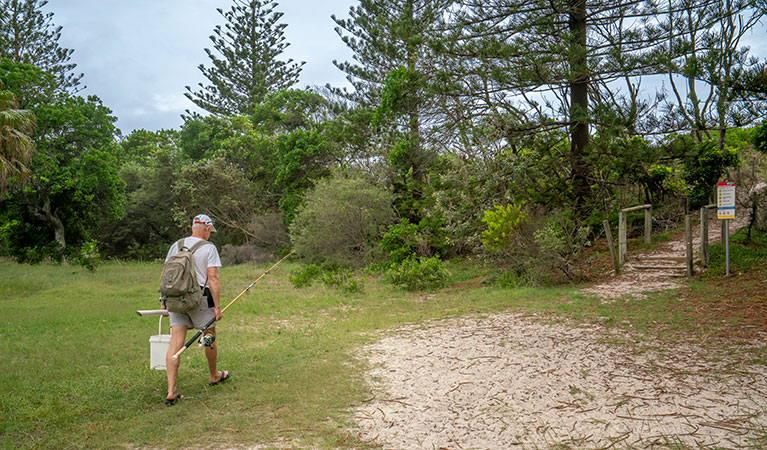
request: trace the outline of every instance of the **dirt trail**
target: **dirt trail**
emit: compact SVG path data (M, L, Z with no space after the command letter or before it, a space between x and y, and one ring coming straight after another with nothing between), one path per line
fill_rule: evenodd
M608 344L604 340L617 337L604 328L545 324L517 315L508 315L456 320L426 329L405 328L365 349L373 368L370 377L375 386L375 397L354 413L360 440L378 443L385 449L471 449L548 448L562 443L578 449L607 448L663 448L673 443L698 448L759 448L753 440L764 436L767 423L767 381L764 372L740 367L737 361L725 358L715 363L706 362L700 349L693 347L665 347L656 343L641 342L643 350L626 351L634 346Z
M767 448L767 379L764 365L746 365L736 357L737 352L712 358L699 347L645 341L625 342L629 337L614 329L576 324L547 324L535 317L505 314L486 317L462 318L420 327L397 329L364 351L372 369L369 374L374 396L353 413L358 439L384 449L523 449L570 448ZM609 299L624 295L641 296L643 292L677 287L679 281L630 269L584 291ZM684 244L669 242L644 256L684 256ZM719 240L719 225L712 222L710 242ZM694 246L699 249L699 231Z
M604 299L613 299L627 295L639 298L644 297L646 292L650 292L678 288L683 279L670 275L672 266L679 267L684 266L684 260L671 263L667 261L673 258L684 258L686 253L685 242L681 239L659 244L654 250L638 254L629 254L627 264L622 267L620 275L609 275L601 282L583 289L584 293L593 294ZM710 244L717 243L721 240L721 228L719 220L714 218L709 221L708 231ZM693 240L694 260L700 259L701 239L700 223L692 229ZM641 261L648 261L652 264L669 266L669 270L648 270L636 268L641 265ZM745 216L731 222L730 227L730 234L747 225L748 220ZM674 275L682 273L677 271Z

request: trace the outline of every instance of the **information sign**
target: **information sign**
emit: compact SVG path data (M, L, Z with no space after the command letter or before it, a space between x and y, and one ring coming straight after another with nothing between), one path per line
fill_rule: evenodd
M736 187L735 182L730 181L728 182L721 182L717 184L717 218L722 220L727 219L735 219L736 193Z

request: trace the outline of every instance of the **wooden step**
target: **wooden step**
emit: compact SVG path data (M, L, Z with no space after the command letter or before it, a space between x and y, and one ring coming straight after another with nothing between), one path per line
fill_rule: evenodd
M636 269L643 270L687 270L687 266L666 266L660 265L656 266L652 265L644 265L630 264L631 267Z
M638 256L633 259L644 261L661 261L680 262L682 263L686 261L686 257L683 256L679 257L674 257L652 256Z

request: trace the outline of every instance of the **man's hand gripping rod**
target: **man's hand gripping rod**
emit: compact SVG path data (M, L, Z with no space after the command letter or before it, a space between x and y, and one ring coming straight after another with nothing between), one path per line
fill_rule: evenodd
M272 266L247 287L223 309L222 314L250 289L252 287L256 284L265 276L281 263L295 252L295 250L289 253L284 257ZM205 331L215 322L215 318L213 318L189 340L185 344L178 352L171 357L172 360L177 360L179 356L197 340L201 335Z

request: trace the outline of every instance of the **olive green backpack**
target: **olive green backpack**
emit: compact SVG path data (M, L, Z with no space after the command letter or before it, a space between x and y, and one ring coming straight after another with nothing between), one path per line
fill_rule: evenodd
M198 282L194 266L193 253L202 246L210 242L201 239L189 248L184 245L185 238L177 242L178 253L167 260L163 267L160 286L161 301L169 312L186 313L199 309L202 298L202 291Z

